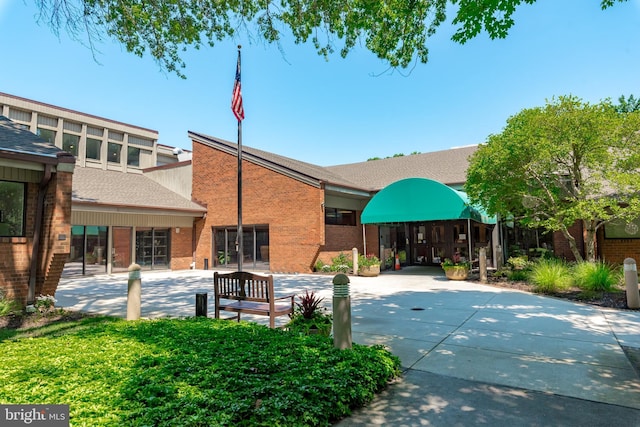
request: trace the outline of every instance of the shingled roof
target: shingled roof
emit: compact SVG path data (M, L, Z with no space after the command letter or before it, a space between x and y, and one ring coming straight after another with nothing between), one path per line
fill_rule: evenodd
M329 184L371 192L377 191L398 180L415 177L428 178L451 186L462 185L466 180L466 172L469 162L469 157L478 149L477 145L427 153L410 155L372 161L324 167L300 161L243 145L243 159L250 161L310 183L323 184ZM188 134L193 140L237 156L237 144L214 137L192 132Z
M415 154L398 157L327 167L330 172L340 175L345 179L358 185L377 191L396 181L407 178L428 178L450 186L461 185L466 181L466 173L469 163L469 157L477 150L479 146L472 146L419 154Z
M333 172L327 168L319 166L243 145L242 148L243 156L243 160L252 162L316 186L323 184L331 184L351 188L362 189L360 185L350 181L339 174ZM195 141L237 156L238 145L228 141L214 137L194 132L189 132L189 137Z
M76 167L73 180L72 203L88 203L115 206L124 206L148 209L161 209L169 211L180 211L198 214L206 212L206 208L181 196L149 178L141 174L129 173L82 167Z
M0 115L0 157L12 158L50 164L57 164L61 161L67 163L71 163L75 162L71 155L45 140L18 125L6 117Z

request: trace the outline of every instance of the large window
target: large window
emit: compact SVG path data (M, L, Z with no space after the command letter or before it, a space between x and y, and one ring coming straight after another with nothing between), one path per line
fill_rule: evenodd
M325 207L325 224L336 225L341 225L356 226L356 211L344 209Z
M109 142L108 145L108 162L115 163L120 163L121 161L121 157L122 145L120 144Z
M141 150L140 148L132 147L128 147L127 165L132 166L136 166L136 167L140 166L140 156Z
M101 148L102 141L98 139L90 138L86 138L86 159L100 160Z
M78 148L79 144L80 136L66 133L63 133L63 150L71 154L75 157L79 156L78 155Z
M52 144L55 144L56 132L57 131L42 128L38 128L37 131L37 135L42 138L46 140Z
M26 184L17 182L0 181L0 236L5 237L19 237L25 235L25 210L26 199L25 195L26 189Z

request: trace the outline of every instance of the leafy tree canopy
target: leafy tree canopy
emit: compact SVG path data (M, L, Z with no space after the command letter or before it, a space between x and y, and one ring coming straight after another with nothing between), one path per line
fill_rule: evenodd
M200 48L204 43L212 46L222 40L235 37L242 33L255 34L268 42L277 42L285 30L291 31L297 43L312 42L318 53L326 57L338 48L343 58L360 42L369 50L392 66L405 68L415 61L426 63L428 56L427 40L447 18L447 12L455 13L452 23L458 27L452 38L455 42L464 43L485 30L491 38L504 38L514 23L512 15L520 4L534 4L535 0L396 0L383 1L361 0L281 0L277 2L266 0L63 0L35 0L41 12L38 20L47 22L56 33L66 30L71 36L93 47L95 42L105 36L114 38L125 46L128 51L140 56L148 53L165 69L184 77L181 71L185 66L180 54L189 46ZM600 0L600 7L604 9L624 0Z
M629 95L626 99L624 95L621 95L618 100L619 104L615 105L616 111L620 113L627 113L636 111L640 111L640 98L635 98L634 95Z
M618 113L609 100L592 105L572 96L563 96L552 100L543 107L524 110L509 119L502 133L490 136L486 144L480 146L471 158L467 176L466 190L472 202L482 204L489 213L519 219L524 225L562 232L568 240L576 259L583 259L569 230L576 221L582 222L586 234L587 258L592 261L595 257L595 236L598 228L611 221L628 221L640 216L640 112Z

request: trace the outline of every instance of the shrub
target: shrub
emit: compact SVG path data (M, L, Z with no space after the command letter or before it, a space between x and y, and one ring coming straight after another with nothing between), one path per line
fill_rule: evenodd
M348 256L341 252L340 254L332 259L331 271L337 272L346 273L351 270L353 265L351 260Z
M336 349L331 339L320 336L302 336L245 322L238 323L205 318L144 320L132 322L95 318L73 323L49 332L31 331L29 337L16 336L2 343L3 362L0 366L0 394L3 403L35 404L45 402L63 402L69 405L73 426L329 426L350 413L352 408L365 404L399 372L400 360L380 346L369 347L356 344L348 351Z
M620 271L610 265L603 262L579 262L573 268L573 277L575 284L585 291L604 292L610 292L620 283L621 277Z
M6 296L3 290L0 290L0 316L4 316L16 311L20 310L20 305L17 301L6 298Z
M366 256L362 254L359 254L358 259L358 264L363 267L366 266L380 265L381 263L380 261L375 255L371 254L366 255Z
M527 256L526 255L522 255L520 256L513 256L508 259L507 262L514 270L523 270L531 267L531 263L529 261Z
M569 288L573 282L570 268L564 261L551 259L543 259L532 266L531 272L529 274L529 280L534 286L534 292L550 293Z
M512 270L507 273L507 277L509 281L527 281L529 274L530 273L526 270Z

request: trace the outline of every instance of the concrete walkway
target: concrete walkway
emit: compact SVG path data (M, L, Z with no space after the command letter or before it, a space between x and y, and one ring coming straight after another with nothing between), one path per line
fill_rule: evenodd
M397 272L384 273L374 278L351 277L353 341L362 344L383 344L401 359L404 372L402 377L381 394L369 405L337 424L341 426L414 426L437 425L545 426L549 425L586 426L613 425L640 426L640 379L621 347L640 348L640 312L609 310L552 298L471 283L446 281L439 269L409 267ZM209 315L213 313L212 271L197 270L181 272L142 272L143 318L194 316L196 292L209 292ZM56 294L59 306L69 309L126 317L127 274L63 279ZM275 275L276 294L283 295L311 290L324 297L329 309L332 301L332 276L312 275ZM266 323L263 317L245 319Z

